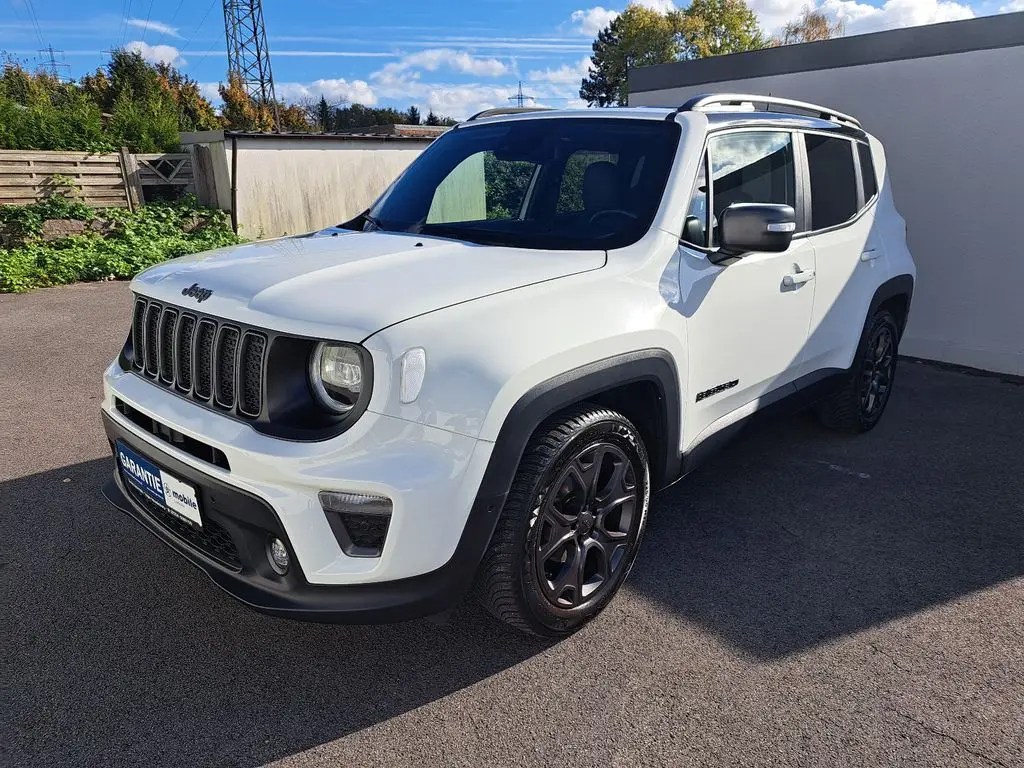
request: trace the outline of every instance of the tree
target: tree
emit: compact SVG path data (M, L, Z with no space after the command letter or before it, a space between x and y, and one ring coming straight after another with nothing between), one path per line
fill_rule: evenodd
M178 147L178 131L210 130L222 126L210 102L201 93L198 83L167 64L150 65L137 51L114 50L106 67L82 78L81 85L83 92L97 104L102 111L111 115L108 126L112 141L118 146L126 146L136 152L170 151Z
M797 19L785 25L781 34L772 41L776 45L785 45L825 40L843 36L845 32L845 23L841 19L832 23L826 14L809 6L805 6Z
M280 131L290 133L309 133L314 130L314 126L309 117L307 109L299 104L286 104L279 101L278 106L279 127Z
M44 150L77 150L105 152L117 149L107 137L99 107L75 85L63 83L46 72L29 73L16 62L8 61L0 74L0 149Z
M332 111L325 97L322 95L317 107L317 117L318 129L323 133L329 133L332 129Z
M274 128L274 117L271 105L263 103L256 103L245 90L240 79L236 74L232 73L229 77L227 85L221 84L218 89L224 104L222 114L229 129L238 131L271 132Z
M593 106L626 105L628 97L628 73L631 68L762 48L766 43L760 33L755 15L743 0L694 0L685 11L660 12L637 4L631 4L600 33L592 46L593 54L587 77L581 82L580 97Z
M592 46L593 54L587 77L581 82L580 97L593 106L626 105L628 97L628 70L634 67L673 62L681 57L681 14L676 11L662 13L637 4L630 4L623 13L616 17L607 28L601 31Z
M693 0L690 5L682 14L683 59L694 59L766 48L767 43L760 31L756 15L743 0Z
M431 110L429 112L425 122L426 125L433 126L438 126L442 125L441 119Z
M406 120L408 125L419 125L421 122L421 116L418 109L415 105L411 105L407 113Z
M165 63L159 63L154 66L163 86L177 104L179 129L183 131L195 131L214 130L222 127L222 122L208 99L202 95L198 82Z

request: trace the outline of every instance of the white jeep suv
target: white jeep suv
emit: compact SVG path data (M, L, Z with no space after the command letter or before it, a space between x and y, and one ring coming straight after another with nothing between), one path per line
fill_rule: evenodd
M360 622L398 620L444 612L472 591L496 616L525 631L552 636L570 632L605 608L625 579L641 545L651 491L673 483L753 416L778 403L813 404L825 425L856 433L875 427L889 400L915 278L903 220L894 208L883 149L853 118L820 106L755 96L698 96L681 107L563 111L496 110L471 118L434 142L366 212L344 225L311 235L258 242L166 262L136 277L132 333L105 375L104 421L117 465L106 496L234 597L261 611L297 619Z

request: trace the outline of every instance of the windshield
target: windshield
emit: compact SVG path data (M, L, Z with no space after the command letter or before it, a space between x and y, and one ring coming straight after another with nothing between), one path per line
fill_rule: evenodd
M490 125L462 126L443 135L420 156L359 221L368 229L442 236L484 244L540 248L582 250L618 248L638 240L650 226L659 204L673 160L680 132L679 124L665 121L613 118L548 118L504 122Z

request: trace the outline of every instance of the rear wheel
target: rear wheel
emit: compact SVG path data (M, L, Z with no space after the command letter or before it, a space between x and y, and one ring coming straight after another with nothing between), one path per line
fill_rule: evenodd
M541 425L527 446L480 572L478 591L482 602L492 614L522 631L553 638L570 633L598 614L612 599L631 569L644 532L650 492L647 454L637 429L621 414L594 406L582 405L556 415Z
M899 338L899 328L893 315L888 310L879 310L869 321L866 327L849 376L844 387L817 405L817 416L825 426L836 430L853 433L865 432L875 427L880 420L889 400L895 378Z

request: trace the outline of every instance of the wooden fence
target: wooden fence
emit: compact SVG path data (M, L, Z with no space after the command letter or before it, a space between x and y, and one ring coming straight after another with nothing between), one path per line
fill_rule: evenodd
M145 186L182 186L187 191L194 191L195 187L190 153L150 154L132 154L125 151L115 154L92 154L72 152L53 152L0 150L0 204L22 205L43 199L61 190L71 191L84 202L94 207L126 207L133 209L145 203Z

